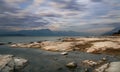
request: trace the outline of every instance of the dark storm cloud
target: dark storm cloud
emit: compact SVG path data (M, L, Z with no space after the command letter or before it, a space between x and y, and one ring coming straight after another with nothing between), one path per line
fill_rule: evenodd
M104 0L90 0L93 2L102 2Z
M64 4L67 3L68 1L65 0L51 0L58 3ZM69 0L70 1L70 0Z
M20 29L25 28L27 28L25 29L32 27L30 28L35 27L43 26L49 24L49 22L43 19L42 16L36 16L29 13L26 13L25 15L24 11L22 12L21 13L22 9L12 6L8 5L4 0L0 0L0 30L7 30L5 29L9 30L9 28L22 28ZM35 21L39 19L40 21L40 19L43 21L35 22ZM22 18L20 18L21 15Z
M39 17L35 17L27 16L24 18L18 18L4 17L0 18L0 23L1 21L0 26L7 27L7 26L16 27L20 27L20 28L24 27L29 28L30 27L34 27L43 26L49 24L49 22L45 21L44 21L39 22L41 21L37 22L34 21L39 19L43 20L43 19Z
M120 9L119 0L81 0L0 0L0 29L5 29L9 30L11 29L15 30L18 28L19 30L28 29L42 29L48 28L52 30L68 30L81 31L87 29L94 29L95 26L99 28L100 26L101 28L101 30L106 27L109 29L108 27L117 27L119 25L114 23L119 23L120 19ZM93 24L99 24L97 25L91 25ZM113 25L111 24L109 23L113 23ZM113 17L114 15L114 19ZM107 24L108 23L110 24Z
M71 1L67 3L66 7L63 8L70 10L74 10L78 11L85 10L85 5L80 4L76 4L78 3L73 0L71 0Z
M30 27L37 27L41 26L42 28L42 26L50 24L50 22L46 20L43 19L46 17L52 17L51 20L54 20L54 18L58 18L62 16L59 14L48 13L48 14L37 16L33 14L33 15L29 13L25 13L24 10L21 9L10 5L3 0L1 0L0 3L0 16L1 14L0 19L0 26L7 27L7 26L10 27L8 26L13 27L17 27L21 28L22 27L27 27L25 28ZM59 9L66 10L75 11L79 11L84 10L84 8L85 6L81 4L78 4L76 1L72 0L67 1L69 0L51 0L54 2L58 3L58 5L64 4L65 5L61 8L57 8ZM19 17L21 16L22 18ZM40 20L42 21L37 21ZM19 14L20 13L22 14Z
M10 12L14 12L18 9L17 8L11 7L7 5L6 4L3 0L0 0L0 13L3 13L8 11Z
M61 17L61 15L57 14L51 14L53 13L49 14L51 13L43 15L46 17Z

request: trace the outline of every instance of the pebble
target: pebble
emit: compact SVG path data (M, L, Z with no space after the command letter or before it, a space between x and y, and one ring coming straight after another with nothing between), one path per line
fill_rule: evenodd
M60 54L64 55L68 55L68 52L63 52Z

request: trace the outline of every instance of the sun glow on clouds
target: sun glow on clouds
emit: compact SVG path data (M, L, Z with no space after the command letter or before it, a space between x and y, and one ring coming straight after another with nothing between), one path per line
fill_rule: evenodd
M120 1L118 0L1 0L0 3L0 27L4 27L4 29L15 30L20 30L27 29L25 30L34 29L45 29L47 28L53 30L70 30L80 32L80 31L87 32L84 28L86 25L88 30L91 29L93 29L94 30L89 31L92 32L96 33L100 31L103 32L110 30L111 30L116 27L116 25L111 27L111 24L118 23L120 22ZM107 25L106 29L102 27L98 28L100 29L94 29L92 28L96 27L92 24L103 25Z

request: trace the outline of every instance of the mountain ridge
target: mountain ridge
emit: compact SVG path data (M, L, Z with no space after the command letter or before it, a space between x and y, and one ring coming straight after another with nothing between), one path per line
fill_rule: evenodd
M17 31L13 31L1 34L0 35L1 36L87 36L90 34L88 33L81 32L69 31L52 31L49 29L43 29L39 30L25 30Z

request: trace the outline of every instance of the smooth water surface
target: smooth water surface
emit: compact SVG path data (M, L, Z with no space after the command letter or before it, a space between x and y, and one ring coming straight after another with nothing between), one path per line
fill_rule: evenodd
M3 37L0 37L0 42L32 42L37 41L50 40L51 41L59 39L57 38L61 38L63 37L58 37L54 36L56 37L51 37L45 36L47 37L35 36L7 36Z

